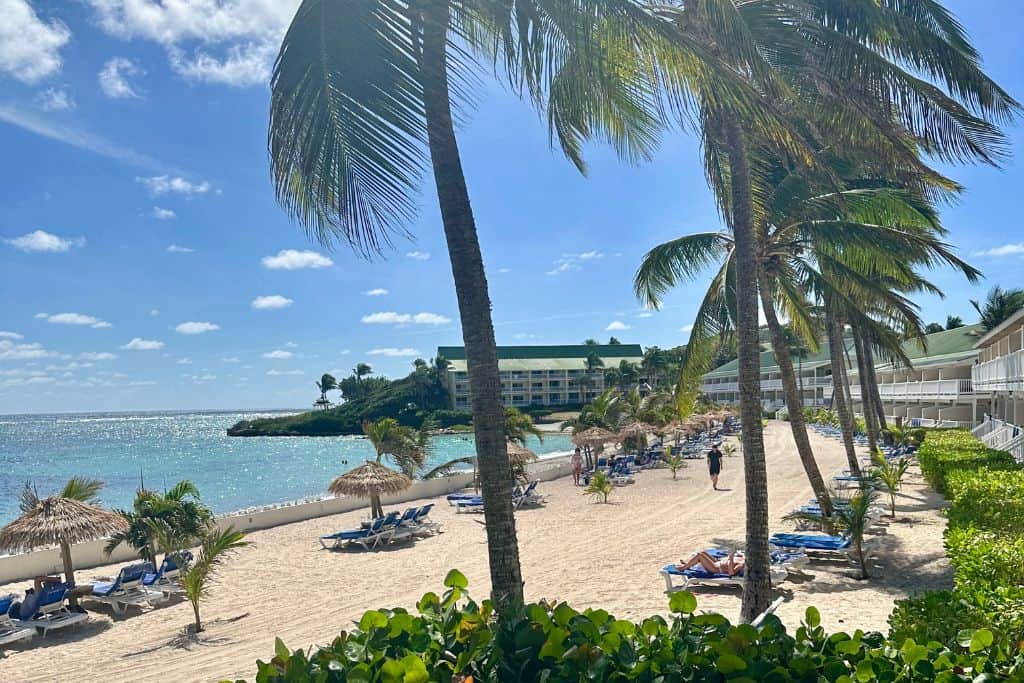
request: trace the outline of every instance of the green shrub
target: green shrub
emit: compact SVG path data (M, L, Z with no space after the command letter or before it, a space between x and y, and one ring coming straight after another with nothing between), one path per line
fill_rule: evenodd
M995 642L1007 652L1013 651L1024 638L1024 589L1004 587L993 592L945 591L935 591L897 601L889 618L890 630L889 639L895 643L900 643L912 638L916 642L955 642L962 631L985 628L993 632Z
M1005 452L987 448L983 443L967 431L959 430L929 430L924 442L919 449L918 457L922 472L930 485L939 492L945 493L947 485L946 480L948 474L954 471L965 471L984 467L990 470L1015 470L1020 468L1011 455Z
M490 602L476 603L466 597L466 578L453 570L444 582L448 589L441 597L429 592L418 604L418 615L402 609L368 611L351 631L342 633L328 646L308 652L289 649L278 640L272 661L258 663L257 683L337 683L353 681L413 682L502 681L546 681L552 683L587 681L854 681L899 681L912 682L994 680L1024 666L1024 658L1002 649L989 630L963 632L959 642L947 648L934 641L922 646L911 640L890 644L879 633L826 634L816 609L808 608L804 622L791 637L777 618L770 615L760 627L733 624L719 614L695 614L697 602L692 593L678 592L670 596L670 620L656 615L637 622L618 620L602 609L578 611L565 604L530 604L495 617Z
M953 569L956 586L964 590L993 590L1002 586L1024 586L1024 537L980 531L973 527L947 528L945 546Z
M950 472L946 478L947 493L952 503L948 515L950 528L973 526L984 531L999 531L1011 534L1024 534L1024 470L1009 471L1005 470L994 470L984 467L976 470L959 470Z

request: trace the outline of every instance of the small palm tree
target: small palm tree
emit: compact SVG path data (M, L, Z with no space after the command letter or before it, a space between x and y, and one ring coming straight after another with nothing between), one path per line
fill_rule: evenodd
M180 579L183 590L193 609L194 615L193 633L198 633L204 630L200 614L200 602L208 596L214 573L233 552L250 544L244 540L244 534L232 527L224 529L212 529L203 537L198 555L192 564L181 572Z
M795 512L788 515L783 519L798 521L807 521L821 524L826 530L844 535L850 540L859 571L858 579L870 579L864 546L864 536L871 522L871 512L878 496L872 487L865 487L849 499L848 504L837 504L831 517L824 517L811 513Z
M140 489L137 493L131 510L115 510L129 523L127 528L110 536L103 552L108 556L121 544L126 544L138 550L141 558L155 563L158 552L169 552L190 546L203 536L213 522L213 512L201 502L198 488L190 480L181 480L163 494ZM174 548L158 543L158 534L154 533L153 522L158 522L178 539Z
M677 472L686 465L685 458L680 452L675 452L665 455L664 461L672 473L673 480L677 480Z
M320 406L325 410L330 406L330 402L327 397L327 393L338 388L337 379L328 373L324 373L319 381L314 382L320 392L320 398L315 404Z
M99 504L99 494L104 485L103 481L82 476L75 476L68 480L60 492L56 496L62 498L74 500L92 505ZM35 509L40 501L37 490L32 483L26 483L20 496L19 506L21 513L27 513Z
M361 381L363 377L373 374L372 367L368 364L361 362L354 367L353 371L353 375L356 377L357 381Z
M584 491L584 495L602 496L602 503L608 503L608 497L614 488L614 484L606 473L599 471L592 475L588 485Z
M910 465L908 458L900 458L894 461L886 459L877 452L873 457L875 467L872 473L873 478L885 486L890 499L890 515L894 520L896 516L895 506L897 495L901 488L902 480Z

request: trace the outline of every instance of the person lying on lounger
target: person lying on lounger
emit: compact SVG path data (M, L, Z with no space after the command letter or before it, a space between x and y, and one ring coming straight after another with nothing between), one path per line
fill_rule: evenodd
M717 560L706 552L700 550L687 561L675 566L678 571L683 571L699 565L712 574L725 574L731 577L742 575L745 564L745 558L734 551L725 558Z

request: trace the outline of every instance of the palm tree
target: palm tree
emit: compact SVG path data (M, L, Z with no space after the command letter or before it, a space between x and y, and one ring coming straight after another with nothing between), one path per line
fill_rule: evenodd
M338 388L337 380L330 373L324 373L319 381L314 382L320 392L320 399L315 403L325 410L330 407L330 402L327 397L327 393Z
M963 327L965 326L965 324L960 316L948 315L947 316L945 327L946 330L951 330Z
M213 527L202 538L198 555L188 567L182 570L179 579L184 593L193 608L194 616L193 633L197 634L205 630L200 615L200 602L209 595L209 589L216 571L232 553L250 544L243 533L235 530L232 525L224 529Z
M611 336L606 344L611 345L621 345L621 343L616 337L612 336Z
M428 437L425 430L417 430L400 425L395 418L383 418L376 421L367 421L363 423L362 430L374 447L376 454L375 464L382 465L382 460L387 456L409 480L422 468L426 461ZM371 516L376 517L384 516L379 493L375 493L370 495L371 501Z
M927 324L924 329L924 334L932 334L938 332L945 331L943 325L937 322L933 322Z
M269 147L278 200L324 245L338 239L369 256L389 245L393 236L407 234L425 161L430 162L453 274L468 365L474 427L481 477L493 598L500 605L522 602L522 581L510 491L512 484L505 444L499 372L487 280L453 122L452 106L466 102L473 81L472 66L475 57L503 72L513 88L547 110L551 132L572 162L582 170L581 144L594 136L612 141L619 153L631 158L648 156L656 138L655 97L649 70L631 62L636 35L625 28L649 19L630 2L576 5L533 2L469 4L439 0L427 3L303 1L286 33L273 74Z
M105 554L109 557L120 544L126 544L138 550L141 558L155 563L157 554L162 551L166 553L189 547L209 529L213 522L213 512L201 502L198 488L190 480L182 480L161 494L143 489L138 490L131 510L116 510L128 524L128 528L111 535L104 549ZM181 548L160 547L158 543L158 534L154 532L154 523L164 526L180 542Z
M353 375L356 377L357 381L361 381L363 377L373 374L372 366L363 362L359 362L353 370Z
M986 331L993 329L1024 307L1024 289L1011 289L1005 290L996 285L988 293L984 305L975 299L970 301L980 317L979 321Z

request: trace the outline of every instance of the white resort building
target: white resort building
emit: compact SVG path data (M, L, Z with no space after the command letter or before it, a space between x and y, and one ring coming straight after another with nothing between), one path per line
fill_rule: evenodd
M591 400L605 389L604 370L619 366L624 361L639 366L643 360L643 353L639 344L612 344L607 345L497 346L503 401L506 406L520 407L531 406L577 406ZM436 354L449 362L444 374L445 382L453 408L466 410L470 408L469 378L464 347L439 347ZM587 358L596 355L604 365L587 371Z
M1024 309L1015 314L980 338L975 345L978 352L977 363L971 368L973 385L979 391L985 391L988 398L985 420L974 429L974 433L982 439L988 446L1013 453L1017 460L1024 462L1024 435L1020 426L1024 423Z

